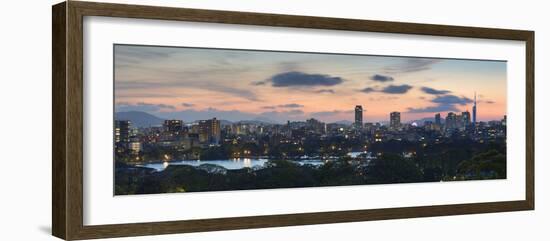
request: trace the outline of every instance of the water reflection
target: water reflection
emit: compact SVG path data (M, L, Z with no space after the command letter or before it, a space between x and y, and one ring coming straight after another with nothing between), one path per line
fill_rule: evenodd
M244 158L243 161L243 166L248 168L252 167L252 162L250 158Z
M257 158L233 158L235 159L225 160L186 160L157 163L150 163L139 165L137 166L152 168L158 171L162 171L170 165L182 165L199 166L203 164L213 164L221 166L227 169L232 170L244 168L251 168L262 167L269 159ZM302 161L296 161L296 163L301 164L320 165L326 162L328 160L304 160Z

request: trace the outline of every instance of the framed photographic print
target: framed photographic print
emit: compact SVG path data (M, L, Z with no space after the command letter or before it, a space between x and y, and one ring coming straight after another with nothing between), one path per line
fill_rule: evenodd
M53 235L68 240L361 221L525 210L534 210L534 32L530 31L238 12L68 1L53 6Z

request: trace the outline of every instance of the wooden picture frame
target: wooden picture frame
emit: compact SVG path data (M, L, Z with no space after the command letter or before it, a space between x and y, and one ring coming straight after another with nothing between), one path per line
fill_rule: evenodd
M534 32L530 31L452 26L363 20L237 12L102 3L69 1L53 6L52 23L53 27L52 56L53 103L52 196L52 231L54 236L68 240L179 233L301 225L438 216L528 210L533 210L535 201L534 176ZM526 43L525 55L526 65L526 154L525 158L526 174L525 199L499 202L376 209L242 217L125 224L87 226L83 224L83 54L83 16L103 16L119 18L133 18L269 26L391 33L521 41Z

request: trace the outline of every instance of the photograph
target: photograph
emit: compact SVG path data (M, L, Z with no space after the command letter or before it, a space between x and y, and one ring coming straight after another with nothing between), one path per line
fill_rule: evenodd
M114 195L120 195L337 186L506 179L506 61L350 54L297 52L114 44L114 117L113 130L115 182Z

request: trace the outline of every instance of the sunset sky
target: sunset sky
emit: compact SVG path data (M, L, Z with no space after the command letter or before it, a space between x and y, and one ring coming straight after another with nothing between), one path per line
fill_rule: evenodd
M304 120L312 117L327 122L346 120L353 121L353 112L355 105L362 105L364 122L389 121L389 112L400 111L403 122L431 117L436 113L458 112L472 109L474 91L478 94L478 119L483 121L501 119L506 113L506 62L502 61L444 59L307 53L165 47L115 45L115 111L142 111L164 118L172 118L190 121L215 117L230 121L259 119L280 122L288 120Z

